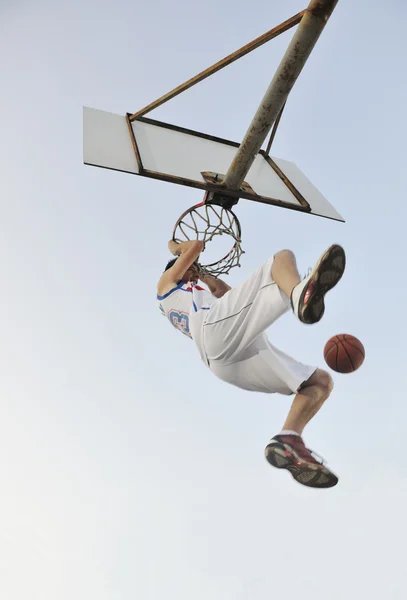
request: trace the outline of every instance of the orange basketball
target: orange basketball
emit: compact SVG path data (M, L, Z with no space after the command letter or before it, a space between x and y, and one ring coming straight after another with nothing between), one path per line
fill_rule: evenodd
M326 344L324 350L324 357L327 364L332 370L341 373L350 373L357 370L361 366L364 361L365 355L365 350L363 344L355 337L349 334L339 334L330 338Z

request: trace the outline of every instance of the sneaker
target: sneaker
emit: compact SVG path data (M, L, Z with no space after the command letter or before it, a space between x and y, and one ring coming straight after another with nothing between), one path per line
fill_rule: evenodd
M327 249L309 275L298 284L293 290L291 296L291 302L292 308L299 320L306 324L312 324L318 322L322 317L325 311L324 298L325 294L335 286L339 281L344 273L346 261L345 253L342 247L336 244Z
M324 464L316 459L311 451L307 449L301 437L294 435L276 435L270 441L265 450L265 455L268 462L274 467L288 470L296 481L305 486L316 488L327 488L335 486L338 482L338 477L327 468Z

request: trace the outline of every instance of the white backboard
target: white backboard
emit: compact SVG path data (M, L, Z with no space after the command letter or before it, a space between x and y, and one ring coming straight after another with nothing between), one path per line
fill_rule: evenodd
M83 118L84 136L84 164L106 168L168 181L205 190L211 188L202 176L202 172L211 172L225 175L240 144L144 118L130 123L127 117L89 108L84 108ZM269 159L263 154L259 153L245 179L255 193L240 194L241 197L271 204L278 204L297 210L304 210L313 214L336 220L343 221L341 216L317 189L293 163L273 157Z

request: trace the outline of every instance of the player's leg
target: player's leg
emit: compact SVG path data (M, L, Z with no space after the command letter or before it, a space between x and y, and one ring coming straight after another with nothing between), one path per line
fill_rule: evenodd
M310 324L316 323L322 318L325 308L324 297L339 281L344 273L346 262L345 252L341 246L334 244L324 252L308 276L300 282L295 283L296 272L295 258L288 250L276 256L272 271L274 280L290 297L292 309L296 315L303 323Z
M275 467L287 469L298 482L309 487L324 488L336 486L338 480L337 476L329 470L326 466L316 459L306 447L302 439L301 435L305 426L316 414L330 395L333 388L333 381L329 374L323 370L317 369L314 373L299 389L295 397L281 433L272 438L266 448L265 452L268 462Z
M283 292L290 298L295 288L299 286L295 294L299 296L300 289L306 288L310 288L311 280L315 287L317 281L319 280L320 292L324 294L338 282L344 271L346 260L344 250L338 245L332 245L329 249L325 251L315 266L310 275L301 282L301 278L297 266L295 254L290 250L285 249L276 253L271 267L271 274L274 281Z
M273 279L281 290L290 298L293 290L301 281L301 278L297 268L296 259L294 253L290 250L281 250L275 254L271 269L271 274Z
M324 311L324 295L341 279L345 266L345 253L339 245L333 245L325 252L309 275L301 281L294 254L288 250L282 250L256 270L246 281L232 289L214 304L205 323L205 343L208 360L220 360L234 362L237 355L247 347L263 332L283 314L289 310L291 297L291 305L296 315L303 323L314 323L320 319Z
M298 482L310 487L331 487L337 483L338 479L332 472L314 458L310 451L305 446L301 434L305 426L319 410L331 393L333 385L330 375L324 371L297 361L271 344L266 335L258 338L247 348L236 357L236 362L211 361L209 365L213 373L222 380L242 389L263 393L279 393L285 395L296 394L281 433L273 438L267 446L265 451L267 460L275 467L288 469Z
M324 370L317 369L313 374L300 388L294 399L290 410L286 420L283 426L283 430L293 431L301 435L306 425L316 414L330 395L333 389L333 381L330 375Z
M285 313L290 310L290 303L289 298L272 279L272 269L273 259L271 258L240 284L233 288L214 303L208 313L204 327L205 351L209 361L221 361L225 363L232 363L241 352L247 348L273 323Z

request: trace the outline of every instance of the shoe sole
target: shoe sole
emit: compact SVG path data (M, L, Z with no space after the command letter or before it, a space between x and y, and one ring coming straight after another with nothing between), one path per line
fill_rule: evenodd
M287 454L287 449L284 444L276 443L266 447L265 454L267 461L275 468L288 470L297 482L305 486L315 488L327 488L334 487L338 482L338 477L321 464L308 463L299 461L293 454Z
M346 266L346 258L345 253L342 247L338 245L332 245L320 259L310 280L314 283L314 289L307 303L300 309L299 314L301 321L306 324L313 324L319 321L323 315L325 310L324 297L339 281L342 277ZM309 287L309 283L302 292L299 301L299 307L303 305L305 296Z

